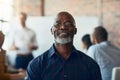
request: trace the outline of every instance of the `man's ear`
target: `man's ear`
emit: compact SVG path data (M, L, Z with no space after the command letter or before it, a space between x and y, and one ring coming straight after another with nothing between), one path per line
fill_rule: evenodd
M77 32L77 28L74 28L74 34L78 33Z
M53 27L50 29L51 31L52 36L54 33Z

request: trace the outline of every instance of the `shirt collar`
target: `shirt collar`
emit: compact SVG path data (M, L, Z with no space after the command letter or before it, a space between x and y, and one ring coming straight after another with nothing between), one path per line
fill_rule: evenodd
M50 49L49 48L49 53L48 57L51 57L54 53L55 55L56 50L55 49L54 43Z
M50 58L51 57L55 54L56 54L56 51L54 43L50 49L49 48L49 53L48 57ZM77 55L78 52L74 46L73 46L71 54L74 55L72 54Z
M104 41L99 44L104 45L108 45L112 43L109 41Z

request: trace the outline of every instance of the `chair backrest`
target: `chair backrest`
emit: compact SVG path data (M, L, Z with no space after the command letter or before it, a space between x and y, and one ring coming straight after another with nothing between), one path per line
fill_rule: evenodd
M120 67L114 67L112 71L112 79L110 80L120 80Z

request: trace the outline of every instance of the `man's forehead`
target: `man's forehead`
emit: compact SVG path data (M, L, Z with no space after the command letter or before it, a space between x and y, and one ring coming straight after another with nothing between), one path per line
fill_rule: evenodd
M56 21L61 21L62 22L67 21L74 22L74 20L70 15L66 14L59 14L56 19Z
M57 18L60 19L73 19L68 15L58 15Z

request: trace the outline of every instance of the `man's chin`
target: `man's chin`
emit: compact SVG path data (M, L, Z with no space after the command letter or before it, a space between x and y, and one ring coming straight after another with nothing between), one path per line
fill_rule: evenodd
M60 44L66 44L72 42L72 39L69 37L65 38L61 38L57 37L55 40L55 42L59 43Z

